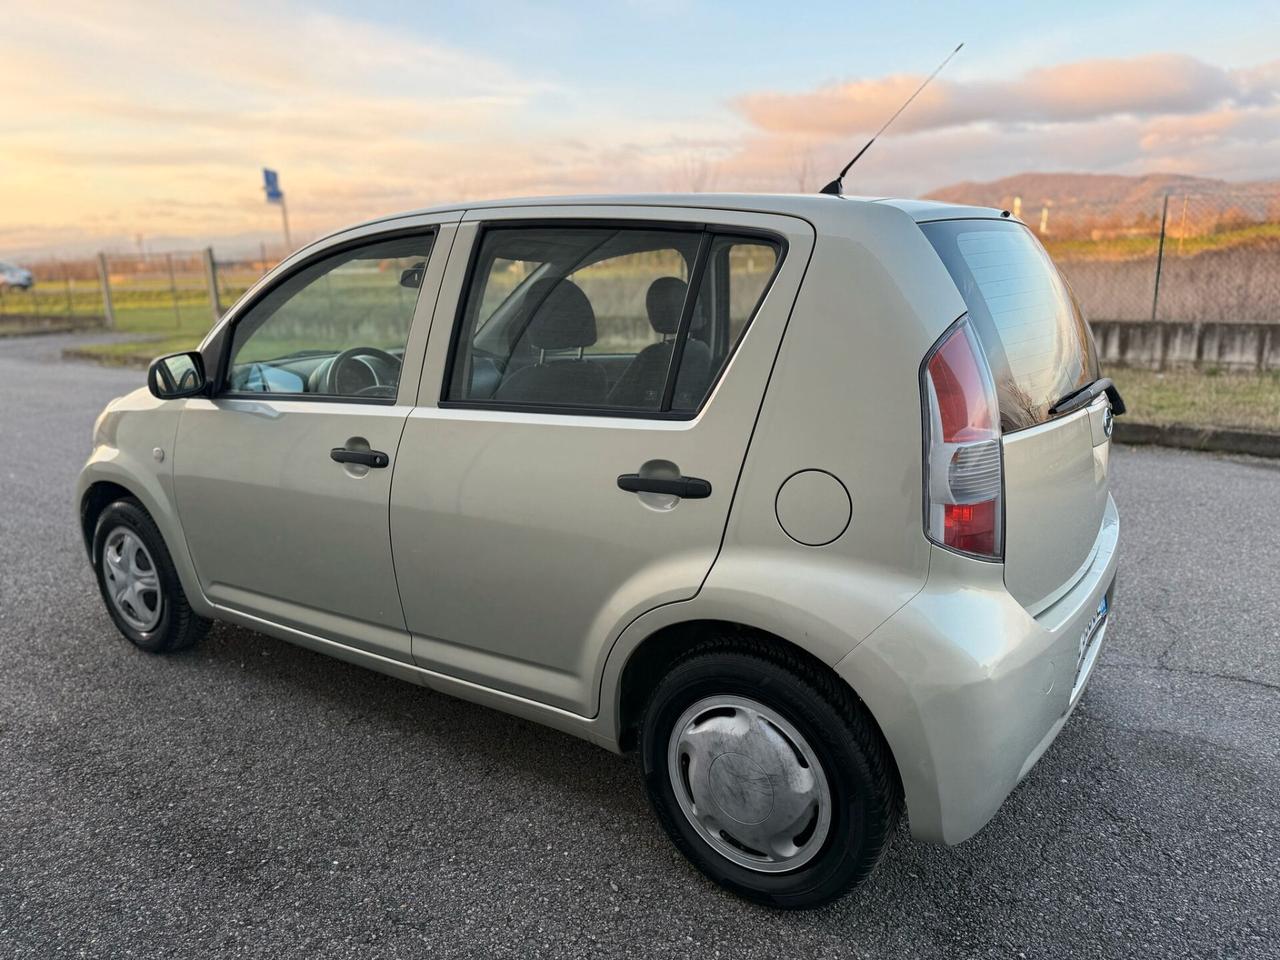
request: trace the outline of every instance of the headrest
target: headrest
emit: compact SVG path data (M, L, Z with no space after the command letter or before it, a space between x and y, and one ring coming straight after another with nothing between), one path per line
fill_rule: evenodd
M656 332L663 335L674 335L677 331L688 287L684 281L674 277L659 277L651 283L646 294L646 305L649 321Z
M597 341L597 330L594 312L589 300L583 291L570 280L559 278L543 278L534 282L527 292L524 301L527 319L525 335L534 348L541 350L565 350L589 347Z

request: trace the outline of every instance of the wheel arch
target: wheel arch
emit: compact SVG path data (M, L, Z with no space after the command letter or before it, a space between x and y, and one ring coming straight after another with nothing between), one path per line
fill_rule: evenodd
M653 689L676 661L703 642L712 638L739 637L744 641L763 641L786 650L789 655L807 662L814 669L827 675L851 692L870 720L885 749L901 792L901 777L892 748L874 713L859 692L831 667L805 648L773 632L736 621L712 619L692 619L669 624L652 631L630 651L620 673L615 699L617 743L624 752L635 749L644 707Z
M87 487L81 497L79 509L80 524L84 545L92 563L96 565L97 561L93 554L93 541L98 519L106 508L112 503L122 499L131 499L141 503L140 498L131 490L119 483L108 480L96 480Z
M193 611L202 617L213 618L217 614L204 595L179 522L171 506L164 484L150 477L140 477L126 470L119 461L94 459L83 469L79 483L78 516L82 537L91 563L96 568L97 561L93 554L93 541L97 523L102 511L112 503L122 499L134 500L151 517L166 545L184 592Z

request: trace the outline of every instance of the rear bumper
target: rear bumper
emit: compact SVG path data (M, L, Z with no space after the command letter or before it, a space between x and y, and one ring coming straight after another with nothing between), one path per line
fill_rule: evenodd
M928 581L920 593L835 666L868 705L893 751L903 784L912 835L921 840L954 844L969 838L988 822L1011 791L1056 737L1078 702L1106 636L1106 619L1093 623L1103 597L1110 597L1115 578L1119 525L1115 504L1109 497L1088 568L1067 593L1034 618L1005 590L1002 566L965 558L934 548ZM1081 660L1081 637L1092 636Z

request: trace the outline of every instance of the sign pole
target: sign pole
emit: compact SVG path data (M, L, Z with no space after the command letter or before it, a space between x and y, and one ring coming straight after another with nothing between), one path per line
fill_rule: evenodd
M279 204L282 216L282 224L286 257L292 250L292 246L285 195L280 187L278 171L268 168L263 168L263 186L266 202Z
M286 250L286 256L292 251L292 247L286 201L282 192L280 199L280 204L282 215L282 221L284 238Z

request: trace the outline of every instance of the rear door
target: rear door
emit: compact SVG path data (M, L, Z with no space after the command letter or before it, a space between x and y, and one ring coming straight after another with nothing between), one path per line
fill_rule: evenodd
M1093 341L1076 302L1041 245L1023 224L1007 220L946 220L920 224L959 287L992 371L1000 405L1005 487L1005 585L1033 614L1046 607L1070 588L1090 563L1108 498L1110 411L1105 395L1086 408L1057 417L1049 412L1056 401L1100 376Z
M714 561L765 384L813 242L809 225L790 218L677 209L567 207L475 211L466 217L450 259L427 353L419 404L406 422L390 505L394 556L415 662L423 667L588 716L596 711L596 673L612 641L626 624L653 605L693 597Z

